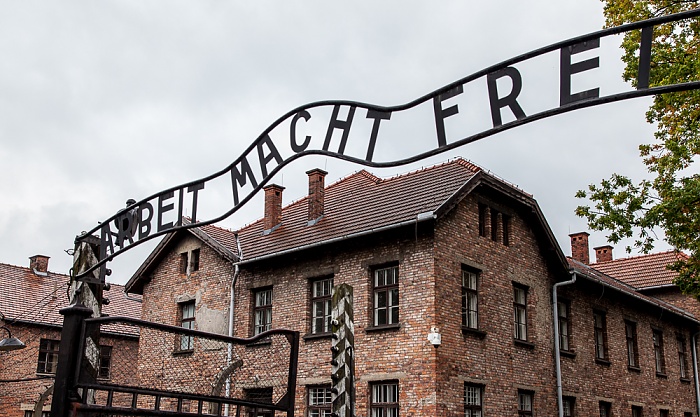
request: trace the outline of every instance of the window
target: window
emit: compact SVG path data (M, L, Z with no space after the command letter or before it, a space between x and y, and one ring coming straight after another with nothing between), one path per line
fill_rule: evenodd
M610 417L612 416L611 411L611 403L604 401L600 401L599 404L599 412L600 417Z
M558 310L558 320L559 336L560 350L567 351L571 351L570 340L570 302L567 300L559 300L557 304Z
M100 352L98 368L98 378L103 379L110 379L111 358L112 350L112 346L100 346Z
M506 214L501 214L502 222L502 241L505 246L509 246L510 242L510 216L504 215Z
M499 229L498 225L499 217L499 212L491 207L490 211L491 223L491 238L494 242L499 240Z
M244 389L244 395L246 400L258 403L267 404L272 404L273 390L272 388L255 388L253 389ZM274 415L273 411L268 409L261 409L254 407L248 407L248 417L273 417Z
M399 320L399 299L398 276L398 265L389 267L376 269L374 272L373 290L374 300L374 326L380 326L398 324Z
M660 409L659 412L659 416L662 417L669 417L669 410L664 409Z
M688 370L688 365L686 347L686 342L685 338L682 334L678 334L677 337L679 369L679 375L681 379L689 379Z
M310 387L308 390L308 417L330 417L331 415L332 396L330 387Z
M37 371L38 374L55 374L58 360L59 346L59 340L41 339L40 344Z
M595 352L595 356L596 360L608 361L607 337L606 320L606 313L599 311L594 311L594 334Z
M193 301L180 304L181 328L193 330L195 322L195 302ZM194 336L182 335L180 337L180 342L179 351L189 351L193 350Z
M693 417L693 416L692 412L684 412L683 415L685 417Z
M516 340L527 341L527 288L518 285L514 285L514 337Z
M661 330L653 330L652 332L653 340L654 356L656 372L659 375L665 375L665 363L663 345L663 334Z
M487 236L486 224L487 220L487 206L482 203L478 204L479 224L479 235L483 237Z
M188 258L188 253L186 252L180 254L180 258L179 269L180 274L186 274L187 272Z
M24 415L24 417L33 417L34 415L34 414L33 410L25 410ZM41 417L50 417L50 411L42 411L41 413Z
M533 400L534 394L531 392L518 390L518 417L533 416Z
M632 413L632 417L643 417L643 410L641 406L632 406L631 409Z
M465 328L474 329L478 329L478 276L476 272L462 270L462 326Z
M566 417L573 417L574 415L575 403L575 397L569 397L565 396L562 398L563 412L563 416Z
M628 360L628 367L638 369L639 367L639 361L637 339L637 328L636 323L625 320L626 343L626 347Z
M272 311L272 288L267 288L269 289L258 290L254 292L255 303L254 312L254 335L260 334L271 329Z
M311 286L311 309L312 313L311 322L311 334L318 334L327 333L331 332L331 313L333 277L312 281Z
M483 390L482 386L478 385L469 384L465 384L465 398L464 402L465 414L464 412L465 417L482 417L483 407L482 409L483 394Z
M196 249L191 252L190 268L190 272L198 271L200 266L200 249Z
M371 412L371 417L398 417L399 413L398 394L398 382L382 382L371 384L371 402L370 406Z

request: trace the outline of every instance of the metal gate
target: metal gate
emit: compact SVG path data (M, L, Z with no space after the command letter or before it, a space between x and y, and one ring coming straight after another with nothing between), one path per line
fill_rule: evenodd
M247 340L122 317L87 318L92 311L78 304L61 311L65 315L52 409L53 416L100 415L188 416L199 415L226 416L265 416L282 415L293 416L298 354L299 333L291 330L270 330ZM101 367L99 338L101 334L135 334L139 335L138 348L114 352L111 357L110 375L106 375Z

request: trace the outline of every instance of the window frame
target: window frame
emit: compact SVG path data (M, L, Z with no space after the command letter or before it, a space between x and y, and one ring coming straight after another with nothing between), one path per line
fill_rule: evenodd
M253 336L263 333L272 329L272 320L273 294L273 287L265 287L253 290L253 303L252 326L252 332ZM265 304L259 304L260 299L259 295L266 293L270 294L261 302L268 302ZM265 321L264 323L259 323L259 314L261 314Z
M599 401L599 413L600 417L612 417L612 403L611 403L607 401Z
M607 313L601 310L593 310L594 332L594 351L595 359L597 362L609 364L609 355L607 329Z
M504 246L510 246L511 228L511 216L501 213L502 238L502 242Z
M479 236L484 237L488 237L487 226L487 218L488 206L482 203L478 203L478 219Z
M331 385L315 385L313 386L307 386L307 417L330 417L332 412L332 400ZM316 396L312 396L312 390L324 390L322 397ZM321 398L325 401L321 403L312 404L312 398Z
M562 399L563 416L566 417L573 417L576 415L575 412L575 408L576 398L572 396L563 396ZM568 406L568 411L567 408L567 404Z
M462 329L467 330L479 330L479 297L480 271L468 268L463 266L461 270L461 286L462 300L461 311ZM465 278L470 278L465 285ZM471 277L473 280L473 289L472 287Z
M529 287L513 282L513 293L514 331L513 335L515 341L524 342L528 342L529 335L528 322L528 313L527 309L528 305L528 293ZM521 303L518 299L518 291L523 291L522 292L524 298Z
M534 401L534 392L526 390L518 390L517 401L517 405L518 417L530 417L534 415L534 408L535 410ZM524 407L528 404L521 400L525 398L529 398L529 406L529 410Z
M653 328L652 331L652 337L654 358L655 370L657 376L666 376L666 367L664 351L663 331L659 329Z
M189 261L189 254L188 252L184 252L179 254L179 273L182 274L186 275Z
M112 356L113 346L107 345L100 345L100 351L99 356L97 378L104 380L111 380L111 372Z
M194 272L199 271L201 265L200 264L200 257L201 253L200 248L196 248L198 249L193 249L190 253L190 258L189 262L190 266L190 273Z
M632 405L631 407L631 411L632 417L643 417L643 408L642 406Z
M36 373L40 375L44 374L49 375L55 375L58 361L60 340L55 339L41 338L39 348ZM47 366L49 370L47 372Z
M680 379L684 381L689 381L690 377L688 373L688 360L686 345L686 340L684 335L680 333L676 335L679 366L679 375Z
M247 400L261 403L269 398L269 403L272 404L274 391L272 387L262 387L258 388L244 388L244 396ZM274 417L275 412L271 409L259 409L256 407L247 406L248 410L247 417Z
M396 263L375 267L372 271L372 315L372 328L393 328L399 326L400 322L400 312L399 265ZM392 270L394 282L391 284L386 284L388 281L388 275L384 277L384 284L379 286L379 272ZM385 306L379 306L379 295L384 293ZM384 311L384 323L380 323L380 313ZM395 292L395 304L392 304L392 296ZM396 315L394 320L394 310Z
M640 369L639 355L638 344L638 340L637 323L633 321L629 320L624 320L625 327L626 345L627 358L628 358L627 364L629 369L638 370Z
M310 313L309 333L315 335L331 334L332 299L332 295L334 282L334 276L324 276L326 277L315 278L310 281ZM320 284L325 282L329 282L328 292L317 296L316 285ZM324 311L323 312L323 317L317 316L316 303L322 303ZM320 318L324 319L324 329L318 330L317 327L317 320ZM322 289L325 290L325 284Z
M190 330L194 330L196 318L196 305L195 300L190 300L178 304L179 314L179 327ZM176 351L179 352L192 352L194 349L194 337L189 335L181 334L178 343Z
M484 385L465 382L464 385L464 417L479 417L483 416L483 407L484 389ZM470 396L466 394L468 393L468 389L475 389L479 391L477 392L478 398L478 404L469 403L468 400Z
M490 214L491 239L492 241L497 242L499 241L499 232L501 231L499 225L499 211L491 206L489 214Z
M370 417L398 417L400 404L399 397L400 393L399 388L399 382L396 380L391 380L389 381L374 381L369 384L370 390L369 396L370 402ZM375 387L395 387L395 402L385 401L388 400L389 395L382 401L375 399ZM388 410L395 410L395 413L388 414Z
M559 346L561 351L569 353L573 351L571 344L571 302L567 299L558 299L557 314L558 312L557 322L559 333ZM563 328L567 328L564 333Z

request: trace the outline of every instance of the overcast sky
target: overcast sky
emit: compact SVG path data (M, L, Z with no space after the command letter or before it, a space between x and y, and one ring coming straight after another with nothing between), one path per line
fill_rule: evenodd
M449 1L239 1L121 1L2 2L0 21L0 262L25 266L35 253L50 256L50 270L67 274L72 258L63 251L72 248L74 237L120 210L128 198L139 200L171 186L198 179L228 166L273 121L296 106L319 100L352 100L387 106L408 102L492 64L558 41L599 30L603 26L602 3L595 0L498 0L483 2ZM646 174L638 155L638 144L652 141L653 129L643 118L651 99L644 98L585 109L541 120L407 166L372 171L379 176L389 176L463 156L535 196L566 255L570 254L568 233L586 230L585 222L574 215L576 191L617 171L638 178ZM307 157L296 161L282 171L273 181L284 186L284 204L304 197L307 185L306 171L317 166L328 171L327 185L364 167L327 158ZM599 48L600 65L589 82L608 94L630 88L622 82L617 38ZM523 84L538 96L558 94L557 54L523 70ZM156 242L151 242L112 261L112 281L125 283ZM220 225L235 229L262 216L260 196ZM392 146L402 150L426 138L420 131L400 137ZM605 234L592 232L591 247L605 244ZM615 257L626 256L623 245L616 246ZM488 108L473 108L474 114L484 113Z

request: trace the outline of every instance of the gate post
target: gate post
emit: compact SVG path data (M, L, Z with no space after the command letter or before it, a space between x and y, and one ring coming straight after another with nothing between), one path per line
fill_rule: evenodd
M353 288L346 283L333 287L332 300L332 313L331 318L332 340L331 349L333 358L331 362L332 368L332 417L354 417L355 394L354 381L354 339L353 306Z
M79 303L60 310L64 318L59 349L58 359L51 410L51 417L70 417L71 401L77 401L77 394L74 390L79 370L80 358L83 352L82 345L82 332L84 325L84 320L92 315L92 310Z

